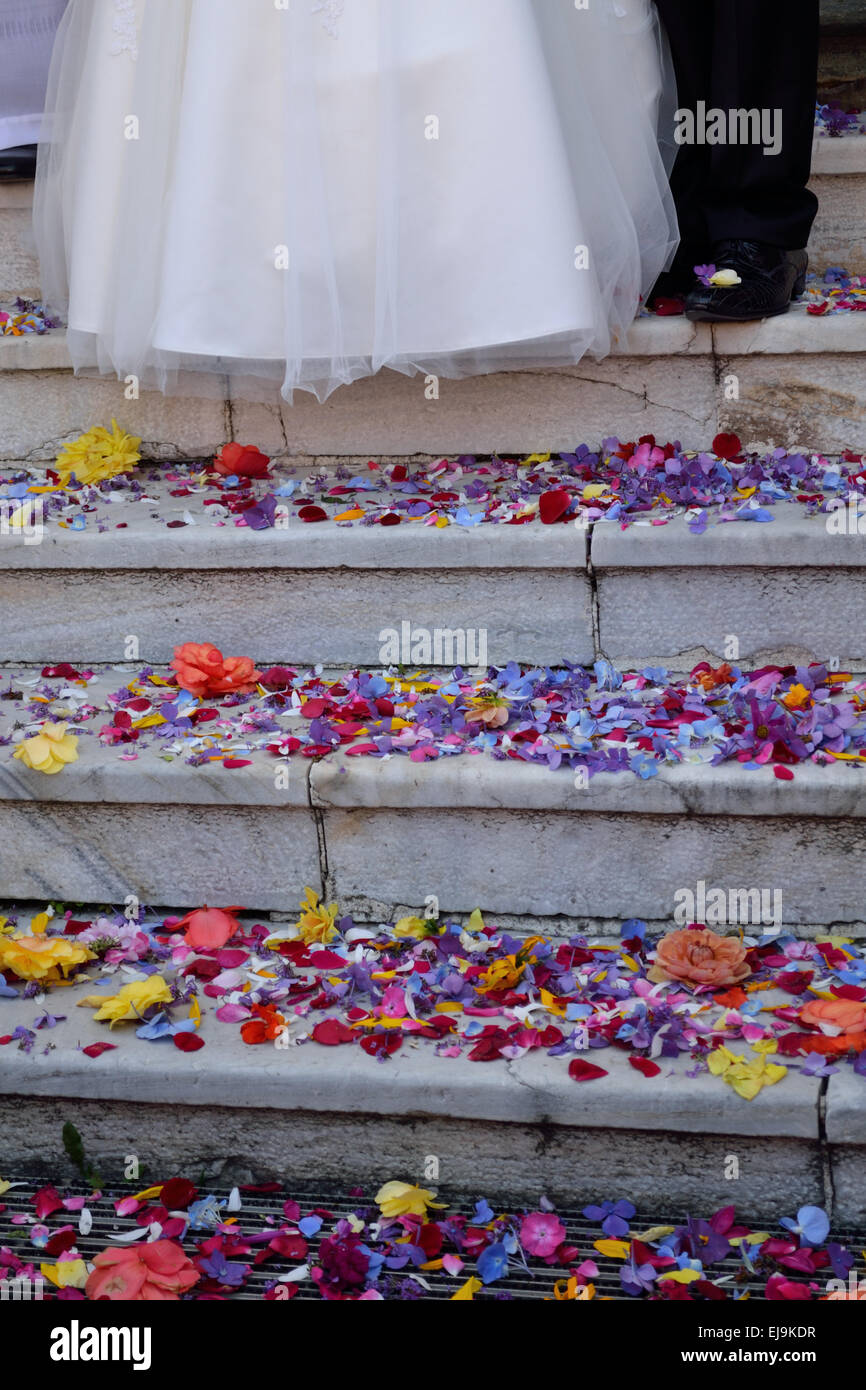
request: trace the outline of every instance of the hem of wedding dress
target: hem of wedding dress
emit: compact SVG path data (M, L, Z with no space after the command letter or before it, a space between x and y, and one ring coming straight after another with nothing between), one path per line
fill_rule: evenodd
M561 369L576 367L585 356L599 362L607 356L619 327L614 326L602 337L596 329L524 340L436 356L408 353L381 357L369 356L338 359L307 359L290 367L285 358L265 359L230 359L219 357L171 360L170 355L142 364L118 366L114 356L94 342L94 335L71 329L67 338L75 375L85 377L112 377L127 384L132 379L140 389L155 390L166 396L201 396L273 401L278 395L291 405L295 391L311 394L322 404L335 390L389 370L410 378L417 376L434 379L458 380L473 376L522 371Z

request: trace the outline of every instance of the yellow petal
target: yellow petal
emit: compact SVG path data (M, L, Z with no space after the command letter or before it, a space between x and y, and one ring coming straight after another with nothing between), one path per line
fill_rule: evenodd
M629 1241L610 1239L600 1239L594 1243L594 1248L603 1256L616 1259L624 1259L628 1258L631 1246Z
M451 1301L473 1301L475 1295L483 1286L481 1280L475 1277L470 1277L459 1290L452 1295Z

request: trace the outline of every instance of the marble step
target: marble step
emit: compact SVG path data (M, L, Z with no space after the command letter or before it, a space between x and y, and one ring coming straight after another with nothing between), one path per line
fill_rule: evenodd
M820 102L837 102L845 109L864 109L866 105L866 8L862 0L821 0L821 39L818 70L818 91Z
M830 534L827 515L807 517L798 503L777 503L770 523L715 523L715 512L704 535L693 535L682 513L663 526L600 522L584 530L570 524L497 525L432 527L404 520L398 527L305 523L288 509L286 526L259 531L214 523L204 501L219 495L211 490L173 498L176 482L149 481L145 501L105 503L88 516L83 532L61 526L49 516L32 537L8 528L0 537L0 663L115 662L124 660L132 639L142 662L168 663L176 645L199 635L229 652L252 653L259 664L360 666L390 664L384 641L389 632L455 634L434 664L446 666L462 661L459 636L465 634L469 664L591 662L603 655L622 668L660 662L682 672L705 658L745 663L830 661L840 669L866 670L866 516L860 521L864 534Z
M440 382L440 399L426 400L424 380L387 371L337 391L323 404L300 392L291 408L275 394L271 401L166 398L144 391L138 400L127 400L122 382L71 375L63 333L0 339L0 458L50 461L61 443L89 426L115 418L143 439L147 458L201 458L215 453L229 438L256 445L272 456L314 457L519 452L572 449L582 440L594 444L613 433L624 439L650 434L694 448L705 447L719 430L734 431L747 446L813 447L829 452L866 449L866 314L813 316L801 304L782 317L744 325L695 325L680 317L638 319L607 360L564 369L524 371Z
M829 265L843 265L853 273L866 272L866 136L825 137L816 135L813 154L812 187L820 200L821 208L812 233L809 249L812 266L822 271ZM37 297L39 292L39 270L31 228L33 184L29 182L0 183L0 302L18 294ZM843 87L851 86L852 79L843 56L833 61L833 70L839 69L838 82ZM851 46L849 39L841 42L843 53Z
M778 781L769 766L750 771L735 761L718 766L682 764L645 781L628 772L577 778L566 770L481 755L455 756L421 764L399 755L379 761L338 752L321 761L275 759L263 749L242 752L249 765L227 769L221 757L198 766L162 758L159 747L145 747L131 760L126 746L107 748L92 737L80 737L79 760L52 777L26 768L6 745L0 758L0 881L4 898L96 904L123 901L129 893L149 904L241 903L260 911L292 912L309 884L361 920L392 921L438 891L443 914L467 914L482 903L497 918L550 931L607 930L634 916L663 925L699 883L731 892L763 889L785 927L805 937L831 929L859 936L866 934L859 862L866 848L866 802L862 771L849 765L798 765L793 781ZM2 733L7 735L15 712L2 717Z
M787 1216L804 1204L824 1206L838 1222L861 1222L866 1211L861 1176L866 1143L861 1080L847 1065L825 1081L793 1073L748 1103L708 1073L690 1077L688 1056L665 1064L663 1077L646 1080L616 1048L591 1055L609 1074L579 1086L568 1076L567 1059L533 1053L513 1062L473 1063L467 1057L441 1058L426 1044L405 1047L382 1065L358 1048L244 1046L233 1027L216 1022L205 999L199 1052L182 1053L168 1043L138 1042L123 1026L110 1034L116 1049L93 1060L77 1048L108 1039L107 1027L73 1006L86 985L62 991L65 1017L51 1032L52 1050L0 1048L0 1112L4 1170L40 1171L59 1150L62 1125L70 1120L85 1138L87 1156L111 1182L133 1155L150 1171L219 1171L222 1164L249 1169L258 1182L307 1172L312 1153L318 1181L367 1180L398 1176L477 1193L478 1175L512 1194L584 1202L604 1195L627 1195L640 1206L664 1199L676 1208L713 1210L735 1200L740 1214ZM45 1004L2 1000L0 1028L31 1025Z
M591 1055L609 1074L590 1084L577 1085L568 1075L567 1060L536 1052L513 1062L474 1063L467 1058L440 1058L427 1043L405 1046L383 1065L357 1048L244 1046L235 1027L217 1022L206 999L200 1032L206 1046L194 1053L135 1039L125 1025L109 1034L116 1049L94 1060L77 1049L109 1038L108 1028L74 1005L87 985L63 990L63 1019L51 1032L52 1051L0 1048L0 1123L3 1127L3 1169L31 1169L58 1151L61 1126L70 1119L85 1139L87 1155L108 1176L134 1154L142 1166L200 1170L230 1159L251 1168L257 1181L298 1173L314 1152L317 1179L338 1180L397 1174L420 1178L431 1158L437 1159L440 1182L472 1190L480 1171L510 1192L585 1200L597 1197L601 1171L608 1191L640 1203L648 1199L725 1206L735 1187L738 1209L760 1208L764 1215L784 1215L804 1204L825 1205L831 1193L825 1175L828 1157L838 1159L840 1204L836 1217L863 1202L853 1178L852 1159L863 1154L862 1112L851 1114L859 1079L845 1067L827 1083L793 1073L748 1103L710 1074L688 1077L689 1057L664 1064L665 1077L647 1081L616 1048ZM0 1030L31 1026L44 1004L1 1000ZM738 1160L738 1181L725 1180L731 1154ZM821 1129L829 1121L834 1144Z

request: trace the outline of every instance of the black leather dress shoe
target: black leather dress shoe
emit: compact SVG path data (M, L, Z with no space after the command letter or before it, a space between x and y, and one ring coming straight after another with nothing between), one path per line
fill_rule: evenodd
M33 144L11 148L0 151L0 180L6 181L35 179L37 156L37 145Z
M808 262L806 250L787 250L758 242L730 239L718 242L712 247L709 259L718 272L728 270L735 272L740 282L729 286L699 285L691 290L685 301L685 313L689 320L703 322L742 322L765 318L787 312L792 299L803 293Z

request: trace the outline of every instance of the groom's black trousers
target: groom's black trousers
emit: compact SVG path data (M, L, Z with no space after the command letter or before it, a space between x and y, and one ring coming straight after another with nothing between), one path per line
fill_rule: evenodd
M711 242L729 237L763 242L789 249L805 248L818 202L808 189L813 135L819 29L819 0L655 0L672 47L678 87L678 108L696 111L700 101L707 108L781 111L781 148L778 154L765 154L761 144L681 144L671 180L679 218L684 256L707 253Z

